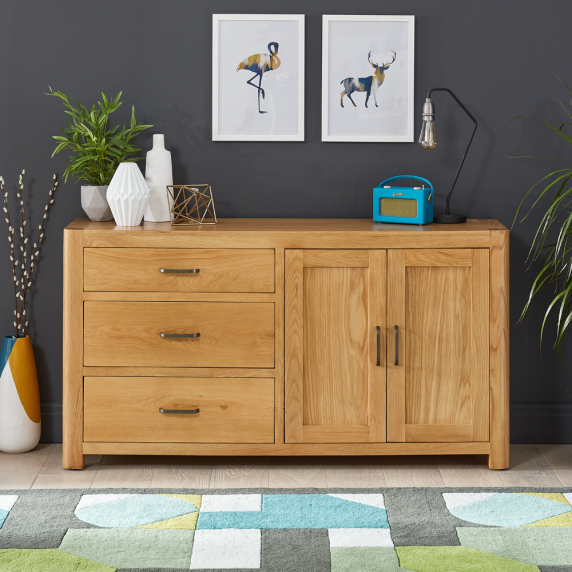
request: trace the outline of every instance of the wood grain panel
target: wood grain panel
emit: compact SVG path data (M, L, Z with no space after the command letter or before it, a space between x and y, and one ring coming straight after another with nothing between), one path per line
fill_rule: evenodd
M84 311L85 326L84 359L85 366L139 366L176 367L274 367L274 303L144 302L85 302ZM184 339L163 339L159 333L200 333L200 338Z
M371 250L370 254L369 281L369 348L368 363L369 367L368 378L368 407L369 441L374 442L386 442L386 392L387 372L386 349L387 293L387 250ZM379 328L379 365L377 361L377 328Z
M404 330L405 318L405 252L401 250L388 250L388 277L387 286L388 290L387 323L387 441L400 442L405 441L405 414L406 410L405 389L405 367L407 334ZM399 329L398 360L397 366L394 358L396 354L394 330L396 325Z
M431 224L422 226L381 223L372 222L371 218L356 219L342 218L219 218L219 225L205 226L172 226L169 222L157 223L144 221L138 227L118 227L114 221L106 222L94 222L87 218L77 218L66 228L83 231L87 235L100 234L110 236L118 236L129 235L134 236L147 235L192 236L193 240L198 236L226 236L230 234L257 234L273 237L277 234L287 232L296 234L303 233L307 235L315 233L345 234L360 232L385 232L401 236L433 235L435 234L449 236L470 235L497 230L506 230L506 227L494 219L468 219L464 225L453 225ZM451 244L451 249L456 246Z
M278 369L266 368L230 368L221 367L201 368L171 367L126 367L122 366L100 367L92 366L83 368L83 375L91 377L149 377L153 376L164 377L219 377L223 378L236 377L275 377L278 373Z
M204 293L168 292L87 292L83 291L83 301L152 301L167 302L171 301L176 302L180 301L213 302L275 302L277 299L277 293L222 293L218 292Z
M285 399L284 388L284 348L285 342L284 337L285 321L284 308L285 304L284 291L285 253L283 249L276 250L276 296L275 311L276 319L275 358L275 365L276 371L271 375L275 380L275 443L285 443L285 438L284 399Z
M196 248L224 248L234 244L240 244L242 248L265 248L269 247L289 249L390 249L475 248L488 248L490 244L490 234L488 230L482 230L471 233L466 231L446 232L423 232L421 227L410 225L376 225L369 220L369 229L362 225L360 230L344 232L340 229L336 232L325 230L302 232L287 230L266 233L256 230L246 232L234 231L211 233L203 225L201 234L190 235L185 232L189 227L179 228L180 233L170 234L165 232L161 233L141 232L137 234L124 229L111 232L85 232L84 236L85 246L95 248L107 247L128 248L188 248L190 244ZM412 232L402 232L405 226L412 226Z
M86 248L84 255L84 288L88 291L203 292L274 292L274 249L227 249L129 248ZM197 274L161 273L159 269L199 269Z
M386 251L367 251L367 262L353 259L344 252L306 256L306 251L286 251L286 398L285 403L286 443L314 443L373 442L385 440L385 366ZM376 326L380 327L380 362L377 366L377 341Z
M83 231L87 234L104 233L123 234L127 233L148 234L173 234L190 233L200 235L205 234L226 234L230 232L263 232L269 234L280 232L314 232L318 231L329 232L353 232L375 229L392 230L396 233L409 234L416 234L421 232L427 234L437 233L455 235L462 233L482 232L492 230L506 230L506 227L494 219L468 219L464 225L449 225L433 224L421 226L383 223L375 223L369 218L358 219L340 218L219 218L219 224L210 226L172 226L169 222L157 223L144 221L138 227L118 227L114 221L104 222L96 222L84 217L75 219L66 228Z
M473 425L470 423L463 424L433 423L419 423L417 424L407 424L405 428L405 439L409 442L439 442L462 441L473 441Z
M304 268L304 425L366 425L368 418L368 270L363 268Z
M173 227L168 223L145 223L135 228L118 227L113 223L95 223L86 219L77 219L69 228L83 231L85 247L196 248L224 248L239 246L243 248L332 249L443 248L488 248L490 243L490 229L498 222L489 220L468 220L464 225L443 225L433 224L422 226L374 223L368 219L219 219L219 224L207 227Z
M388 363L388 439L395 441L487 441L489 437L487 429L489 415L488 402L489 381L488 330L488 250L476 249L459 253L449 250L390 251L388 280L389 296L388 324L390 335L395 325L399 325L399 366ZM394 337L389 335L388 356L394 356ZM428 264L423 263L423 254L427 254Z
M369 426L365 424L361 425L356 424L352 425L305 425L303 429L303 438L305 443L351 443L368 442L370 438L369 436L370 432Z
M489 468L494 469L505 469L509 467L510 451L510 438L509 421L510 413L509 365L509 234L507 230L491 231L490 268L490 429L491 451L489 459Z
M406 267L406 288L405 292L406 314L405 329L407 333L406 356L405 360L406 424L424 424L435 423L464 424L470 422L472 413L470 360L471 328L471 269L464 267L416 267Z
M82 449L83 435L83 377L82 373L83 351L83 314L82 307L83 275L82 271L83 259L83 232L65 229L64 234L63 316L63 467L69 469L82 469L84 465L84 457Z
M489 442L420 443L359 443L313 444L298 443L294 444L234 444L190 443L186 442L176 443L122 443L86 442L83 447L84 454L127 455L154 455L243 456L338 456L411 455L469 455L490 454Z
M303 406L304 360L303 356L304 348L304 291L303 250L285 250L285 257L285 442L290 443L301 443L303 439Z
M359 267L369 268L369 251L365 250L304 250L303 255L303 264L304 268L319 267L331 268L340 267L346 268Z
M430 266L446 267L450 266L457 267L470 267L472 264L472 251L469 249L410 249L405 251L405 264L407 267L422 266Z
M472 407L472 418L473 430L472 441L489 441L490 408L489 404L490 400L489 325L490 314L489 307L489 251L484 249L474 249L472 255L472 305L471 352L470 356L471 362L471 372L473 388Z
M211 443L272 443L274 439L274 379L151 378L94 378L86 377L84 381L85 403L85 441L134 442L177 442L181 441ZM199 414L161 414L159 408L170 409L200 409Z

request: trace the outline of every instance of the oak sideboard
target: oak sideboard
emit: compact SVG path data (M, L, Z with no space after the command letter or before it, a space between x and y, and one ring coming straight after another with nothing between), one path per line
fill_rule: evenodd
M70 469L82 469L85 454L190 455L384 455L487 454L492 470L509 467L509 231L496 220L469 220L466 224L417 226L378 224L362 219L220 219L218 225L173 227L168 223L146 223L130 228L78 219L64 230L63 466Z

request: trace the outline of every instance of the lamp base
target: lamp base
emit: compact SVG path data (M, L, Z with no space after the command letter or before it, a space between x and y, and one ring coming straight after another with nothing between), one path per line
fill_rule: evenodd
M466 216L462 215L450 214L451 215L443 214L434 215L433 222L443 224L451 224L466 223Z

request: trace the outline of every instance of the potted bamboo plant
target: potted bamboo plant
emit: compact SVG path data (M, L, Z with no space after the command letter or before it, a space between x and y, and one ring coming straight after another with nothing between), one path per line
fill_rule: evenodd
M533 300L546 290L550 290L549 301L545 309L540 335L541 344L548 318L554 314L556 318L555 345L561 358L563 336L572 322L572 167L567 167L549 173L534 185L526 194L520 204L515 217L516 222L526 202L533 199L532 203L522 217L521 222L526 219L534 208L538 208L540 200L551 198L550 204L540 218L540 222L534 236L529 255L530 264L539 263L540 268L533 282L527 302L520 317L521 322L528 311ZM563 132L564 127L572 124L566 120L558 128L537 117L530 117L546 126L565 142L572 145L572 138ZM572 121L572 111L559 101L567 116ZM545 187L533 197L538 185ZM572 89L563 82L571 94Z
M131 157L141 150L132 144L132 140L142 131L153 126L136 123L134 106L132 109L130 127L120 126L109 127L109 116L121 106L121 92L114 98L108 99L102 92L102 102L92 105L91 110L76 102L72 105L65 94L59 91L53 91L50 87L50 93L46 94L57 97L62 100L67 116L68 127L60 128L62 134L52 137L59 142L51 157L66 149L70 151L69 163L64 173L65 182L71 176L88 184L81 187L81 206L92 221L108 221L114 219L106 198L108 186L119 164L123 162L140 161L144 157Z

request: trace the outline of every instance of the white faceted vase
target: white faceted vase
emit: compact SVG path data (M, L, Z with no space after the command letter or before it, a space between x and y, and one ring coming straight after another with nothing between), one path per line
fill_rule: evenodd
M146 208L149 202L150 196L150 190L137 164L133 162L124 162L119 165L110 183L107 193L107 200L111 209L115 221L118 226L136 226L140 225Z
M165 222L170 221L170 204L169 197L166 187L173 184L173 179L171 153L165 149L164 134L155 134L153 137L153 148L147 153L146 160L145 178L150 190L150 200L144 214L144 220L151 222Z

